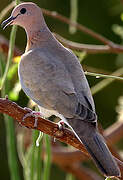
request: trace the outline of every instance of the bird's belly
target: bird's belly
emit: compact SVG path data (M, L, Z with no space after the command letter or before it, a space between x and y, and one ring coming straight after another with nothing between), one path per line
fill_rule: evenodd
M57 111L45 108L44 103L43 105L43 101L42 104L39 100L35 99L34 93L32 89L29 87L28 88L29 81L24 79L23 81L23 75L19 70L18 75L19 73L19 78L21 85L22 88L26 95L30 97L38 106L42 115L46 118L51 117L49 116L55 115L55 116L60 118L61 119L62 119L62 115L57 112Z
M54 110L50 110L45 108L41 106L38 106L40 110L41 114L43 114L44 117L47 118L53 115L57 116L58 118L58 112Z

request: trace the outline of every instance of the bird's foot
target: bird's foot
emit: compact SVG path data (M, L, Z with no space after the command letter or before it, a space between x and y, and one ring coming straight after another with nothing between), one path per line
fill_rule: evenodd
M62 120L57 123L59 130L64 130L64 121Z
M25 107L24 109L29 111L29 113L25 114L22 120L23 121L25 121L26 118L31 116L35 118L34 126L36 129L38 121L38 117L43 117L43 114L40 112L33 111L29 108Z
M64 132L64 121L62 120L57 123L57 127L55 131L54 130L54 134L56 138L54 138L53 137L54 142L57 140L55 139L63 136Z

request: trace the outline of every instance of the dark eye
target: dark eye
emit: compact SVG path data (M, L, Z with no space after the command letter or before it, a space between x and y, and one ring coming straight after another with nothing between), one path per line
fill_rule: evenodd
M21 14L25 14L26 13L26 9L24 8L23 7L20 11Z

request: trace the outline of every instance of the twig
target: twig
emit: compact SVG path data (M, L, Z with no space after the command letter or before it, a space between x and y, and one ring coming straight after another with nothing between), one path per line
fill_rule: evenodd
M84 71L95 72L96 73L100 72L102 74L111 74L113 72L102 69L93 67L83 64L82 64Z
M60 167L67 172L71 173L75 176L77 176L75 177L79 180L102 180L102 178L98 176L98 175L87 168L82 167L81 164L72 164L74 163L70 164L66 166L60 166ZM60 165L60 163L58 164Z
M67 165L71 163L72 160L72 163L76 163L84 161L88 159L88 156L84 155L86 154L81 153L81 151L75 149L71 150L70 148L61 146L60 147L56 147L52 146L52 161L56 163L59 162L60 162L61 166L62 164L64 165L66 164Z
M109 78L117 80L123 80L123 77L120 77L112 75L107 75L98 73L94 73L86 71L85 70L85 75L93 76L97 78L101 78L99 77L105 78Z
M115 80L116 79L107 78L109 79L105 79L101 81L92 87L91 86L91 91L93 95L95 94L104 88ZM119 76L123 75L123 67L120 68L111 74L111 75L115 76Z
M42 8L42 11L45 15L50 16L61 21L66 23L67 24L71 25L75 27L81 31L87 34L88 34L94 38L109 46L110 48L115 49L119 49L119 51L123 52L123 47L116 44L106 38L99 34L86 27L85 26L78 23L73 22L69 20L70 19L62 15L57 13L58 12L52 11L50 11Z
M76 50L85 51L89 54L106 53L119 53L123 52L123 46L119 45L116 45L117 48L113 48L113 50L110 46L106 45L99 45L85 44L74 42L64 38L58 34L57 33L53 33L56 38L65 46L68 48L73 49L71 50Z
M7 114L15 119L20 124L28 128L35 129L36 129L43 132L49 135L58 139L58 140L68 144L83 152L85 154L90 158L90 156L83 145L79 141L75 136L72 131L66 128L63 130L59 130L58 125L48 120L40 118L38 118L38 124L37 128L34 127L34 119L33 117L29 117L24 121L22 121L23 118L25 114L29 112L29 111L22 108L15 103L9 100L4 98L0 98L0 112L3 113ZM121 174L122 172L123 174L123 162L120 161L115 158L118 163L119 166L122 170Z
M105 136L108 143L109 147L110 146L115 143L119 141L121 138L122 136L123 138L123 121L117 121L117 122L108 128L104 131L104 138Z

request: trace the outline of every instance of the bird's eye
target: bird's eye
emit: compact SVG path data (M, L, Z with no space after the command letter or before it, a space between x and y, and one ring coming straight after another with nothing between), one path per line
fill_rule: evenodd
M20 11L21 14L25 14L26 13L26 9L24 8L23 7Z

